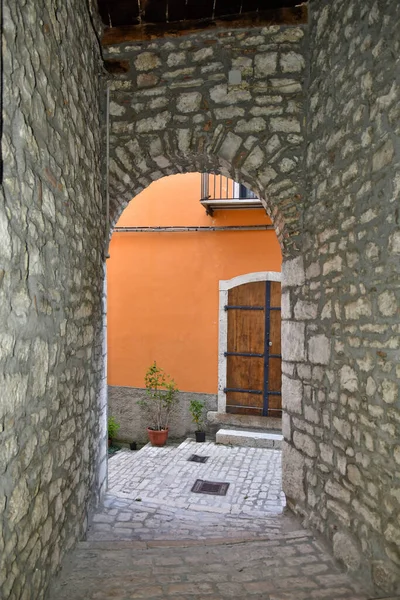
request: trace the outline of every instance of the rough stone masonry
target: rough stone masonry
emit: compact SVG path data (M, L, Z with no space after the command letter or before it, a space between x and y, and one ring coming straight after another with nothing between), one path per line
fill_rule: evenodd
M249 31L241 29L195 33L178 39L171 38L133 44L128 43L106 47L104 53L108 69L123 73L110 78L110 181L112 216L114 223L130 199L158 178L180 172L219 172L245 184L259 194L273 219L277 234L286 253L296 246L304 185L304 137L303 133L305 56L306 40L305 27L254 27ZM229 85L229 74L232 70L241 72L241 83Z
M207 33L108 48L106 58L125 62L125 74L111 77L111 182L113 223L131 197L158 177L182 171L215 170L242 182L260 194L273 221L285 256L283 272L284 435L284 488L291 505L331 541L335 554L352 570L361 570L388 593L400 592L399 298L400 240L399 217L400 167L399 127L400 119L399 43L400 6L396 0L311 1L309 27L277 27ZM105 397L102 306L105 221L101 194L102 168L99 47L85 2L4 0L4 131L2 146L5 167L0 199L0 478L0 595L13 600L43 598L50 575L56 571L64 554L84 532L89 509L105 488ZM231 86L227 75L231 69L241 71L242 83Z
M5 0L3 19L3 123L2 154L4 169L0 200L0 596L4 600L43 599L50 577L58 568L65 553L86 530L89 507L95 505L105 486L105 385L103 371L103 259L104 219L102 215L99 86L99 52L86 2L50 0Z
M360 569L387 593L400 592L400 238L399 218L400 198L400 3L353 0L334 2L312 1L310 8L310 28L309 85L307 95L307 147L306 166L307 184L301 254L283 265L283 351L284 355L283 400L286 411L283 426L287 443L284 455L284 488L292 505L331 541L335 554L351 569Z

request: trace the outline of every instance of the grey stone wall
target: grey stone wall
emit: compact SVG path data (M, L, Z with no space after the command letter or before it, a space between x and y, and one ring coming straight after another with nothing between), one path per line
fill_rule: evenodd
M124 72L110 78L111 147L110 178L112 216L114 223L131 198L160 177L181 172L219 172L245 184L261 197L273 221L284 252L289 253L295 250L298 239L304 182L303 158L304 154L303 117L304 105L305 27L274 27L245 30L199 32L177 39L171 38L139 43L110 46L104 50L109 68ZM236 85L229 84L230 70L240 70L242 82Z
M103 232L100 161L99 56L98 45L92 29L86 2L50 0L4 0L3 5L3 152L4 172L0 199L0 597L9 600L34 600L43 598L50 577L57 569L63 556L85 529L89 507L97 501L105 483L105 432L102 330Z
M387 593L400 593L400 373L399 362L400 239L399 216L400 168L400 37L400 4L396 1L351 0L331 2L312 0L310 8L310 62L307 128L307 201L305 206L302 256L285 263L283 270L283 342L284 364L283 397L287 414L282 425L287 443L284 453L284 488L296 510L307 516L308 522L331 540L335 554L351 569L360 569Z
M145 415L136 402L146 397L146 390L141 388L124 387L116 386L108 386L109 414L115 416L121 427L118 434L118 439L127 442L136 441L140 443L148 443L148 438L146 429L149 425ZM213 394L208 394L189 392L178 392L179 404L171 419L169 430L169 439L180 438L193 433L196 429L195 425L191 421L191 416L189 412L189 404L191 399L202 400L205 404L205 416L208 411L215 411L217 407L217 396ZM206 429L210 432L210 427Z

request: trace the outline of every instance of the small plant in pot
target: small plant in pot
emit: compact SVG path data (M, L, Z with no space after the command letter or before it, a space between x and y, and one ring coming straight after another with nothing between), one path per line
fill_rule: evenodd
M138 401L138 405L142 408L148 419L148 425L147 430L150 441L153 446L164 446L168 437L170 416L174 413L179 403L178 389L174 381L170 376L166 374L162 368L158 367L156 361L147 370L145 377L146 397L142 400Z
M117 421L114 416L109 416L108 419L108 446L111 446L113 440L117 435L120 428L120 424Z
M192 422L195 423L197 428L195 432L196 442L205 442L206 432L205 434L204 412L205 406L204 402L200 400L192 399L190 402L189 408L192 418Z

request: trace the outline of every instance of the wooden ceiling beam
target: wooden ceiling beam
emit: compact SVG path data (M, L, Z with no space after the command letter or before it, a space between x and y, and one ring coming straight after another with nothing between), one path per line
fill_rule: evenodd
M308 15L307 5L303 4L295 7L280 8L228 16L220 19L205 19L186 21L180 21L168 23L145 24L129 26L105 28L102 40L102 45L107 46L155 39L162 37L178 37L204 30L221 28L226 29L231 29L277 25L298 25L307 23Z

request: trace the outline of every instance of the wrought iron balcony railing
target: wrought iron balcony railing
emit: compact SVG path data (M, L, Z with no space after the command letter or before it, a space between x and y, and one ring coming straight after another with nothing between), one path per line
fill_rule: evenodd
M212 215L214 210L221 209L227 210L238 209L247 209L262 208L262 204L258 197L250 190L243 185L221 175L209 174L201 174L201 197L200 202L205 208L207 214Z

